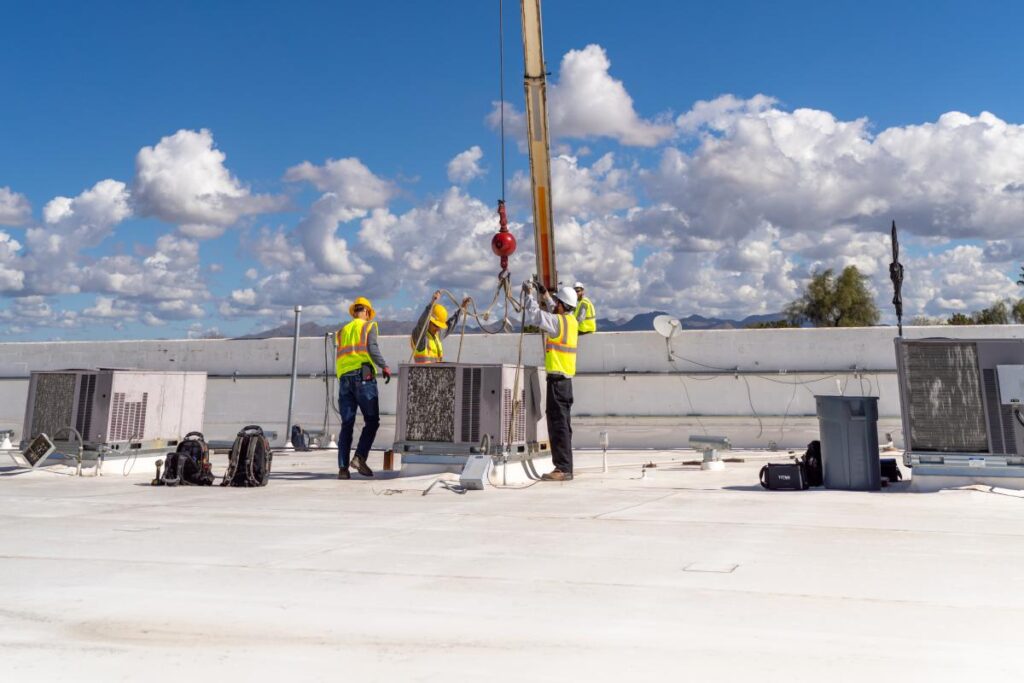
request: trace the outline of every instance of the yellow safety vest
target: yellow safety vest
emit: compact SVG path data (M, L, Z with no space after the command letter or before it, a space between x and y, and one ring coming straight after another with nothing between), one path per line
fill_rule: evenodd
M410 338L410 344L413 348L413 356L415 364L427 364L443 362L443 347L439 337L427 331L425 348L422 350L417 350L413 341Z
M579 321L579 333L583 334L596 332L596 313L594 305L589 299L584 297L579 303L584 313L583 319Z
M368 363L377 369L370 356L368 349L368 337L370 332L378 323L356 318L335 333L336 357L336 373L339 378L345 374L359 369L364 363Z
M576 372L576 357L578 333L578 321L570 314L559 314L559 331L558 335L546 338L545 349L545 368L548 373L557 373L572 378Z

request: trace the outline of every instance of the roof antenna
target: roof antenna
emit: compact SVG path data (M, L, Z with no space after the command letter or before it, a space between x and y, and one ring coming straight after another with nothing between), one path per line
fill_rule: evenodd
M891 231L892 255L892 261L889 266L889 274L893 284L894 294L892 301L894 305L898 323L898 336L902 338L902 319L903 313L902 290L902 286L904 274L904 267L899 261L899 246L895 221L893 219Z

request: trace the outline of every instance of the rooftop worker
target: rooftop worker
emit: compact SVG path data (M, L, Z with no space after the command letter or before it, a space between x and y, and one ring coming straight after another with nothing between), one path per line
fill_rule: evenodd
M380 351L378 343L378 325L373 321L375 313L370 300L359 296L348 309L353 320L335 333L336 357L336 370L339 388L339 408L341 416L341 431L338 441L338 479L350 480L349 463L357 406L362 415L364 423L352 461L360 475L374 477L366 461L380 424L380 414L376 376L379 369L386 382L390 381L391 373Z
M597 331L596 316L596 312L592 301L585 297L584 292L584 286L582 282L577 281L574 286L578 301L576 312L576 318L579 324L579 334L583 335L592 333Z
M410 344L413 350L413 359L415 364L426 364L443 362L443 349L442 340L448 336L458 323L460 316L468 305L469 297L464 299L461 306L450 319L446 308L438 302L442 295L441 291L436 291L421 315L410 336Z
M553 471L543 475L542 479L550 481L564 481L573 479L571 408L573 403L572 378L576 372L576 359L578 324L573 312L577 305L577 296L572 288L562 286L553 297L540 285L540 290L550 313L541 309L534 295L532 283L528 282L523 284L527 295L525 307L525 324L537 327L545 333L545 363L547 387L546 396L546 420L552 451Z

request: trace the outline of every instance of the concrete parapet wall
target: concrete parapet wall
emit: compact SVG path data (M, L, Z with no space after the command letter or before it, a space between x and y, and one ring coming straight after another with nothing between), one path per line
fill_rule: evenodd
M672 361L665 339L653 332L600 333L580 338L574 415L596 418L666 418L692 416L748 418L747 425L766 419L776 425L790 417L814 415L814 394L879 395L879 411L892 425L899 412L893 341L895 328L879 328L682 331L671 341ZM279 338L263 340L202 340L0 343L0 427L20 429L24 416L28 374L32 370L101 367L205 371L210 375L206 412L208 438L226 438L244 424L256 423L283 433L287 410L292 339ZM326 401L323 378L325 363L323 338L305 338L300 341L295 416L297 423L318 428L323 423ZM463 362L517 362L519 335L466 335L461 354ZM905 337L1024 338L1024 326L905 327ZM407 337L381 337L382 352L394 368L410 357ZM522 355L526 364L543 363L539 337L526 337ZM396 402L395 383L381 387L382 412L393 414ZM453 337L446 342L446 358L454 360L459 351L459 338ZM773 437L762 434L742 445L764 445ZM330 431L337 431L337 419L332 413ZM655 440L650 447L668 447Z

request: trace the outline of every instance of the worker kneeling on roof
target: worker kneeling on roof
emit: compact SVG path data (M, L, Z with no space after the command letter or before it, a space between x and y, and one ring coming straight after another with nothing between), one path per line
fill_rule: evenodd
M374 319L375 313L369 300L359 296L348 309L353 320L335 333L336 355L336 371L339 388L339 409L341 416L341 430L338 441L338 479L350 479L350 453L357 408L362 414L364 423L352 462L360 475L373 478L373 473L367 464L367 458L380 424L378 391L376 375L379 368L386 381L390 381L391 373L380 351L378 343L378 326Z
M442 295L440 291L435 291L431 301L425 308L411 334L410 341L413 351L413 359L415 364L426 364L443 362L443 348L442 341L457 325L460 317L469 302L469 298L464 299L462 305L450 319L446 308L438 302Z
M578 302L575 316L579 324L579 334L583 335L592 333L597 331L596 318L596 311L594 305L591 300L584 295L584 286L582 282L577 281L574 286Z
M565 287L558 290L553 296L540 285L540 291L550 312L541 309L533 292L534 283L526 282L523 287L527 294L525 310L525 324L540 328L546 334L545 345L545 364L547 385L546 400L546 420L552 451L553 471L543 475L542 479L552 481L564 481L573 479L573 467L571 410L573 402L572 378L576 371L576 356L578 332L578 322L573 313L577 305L577 297L573 288Z

